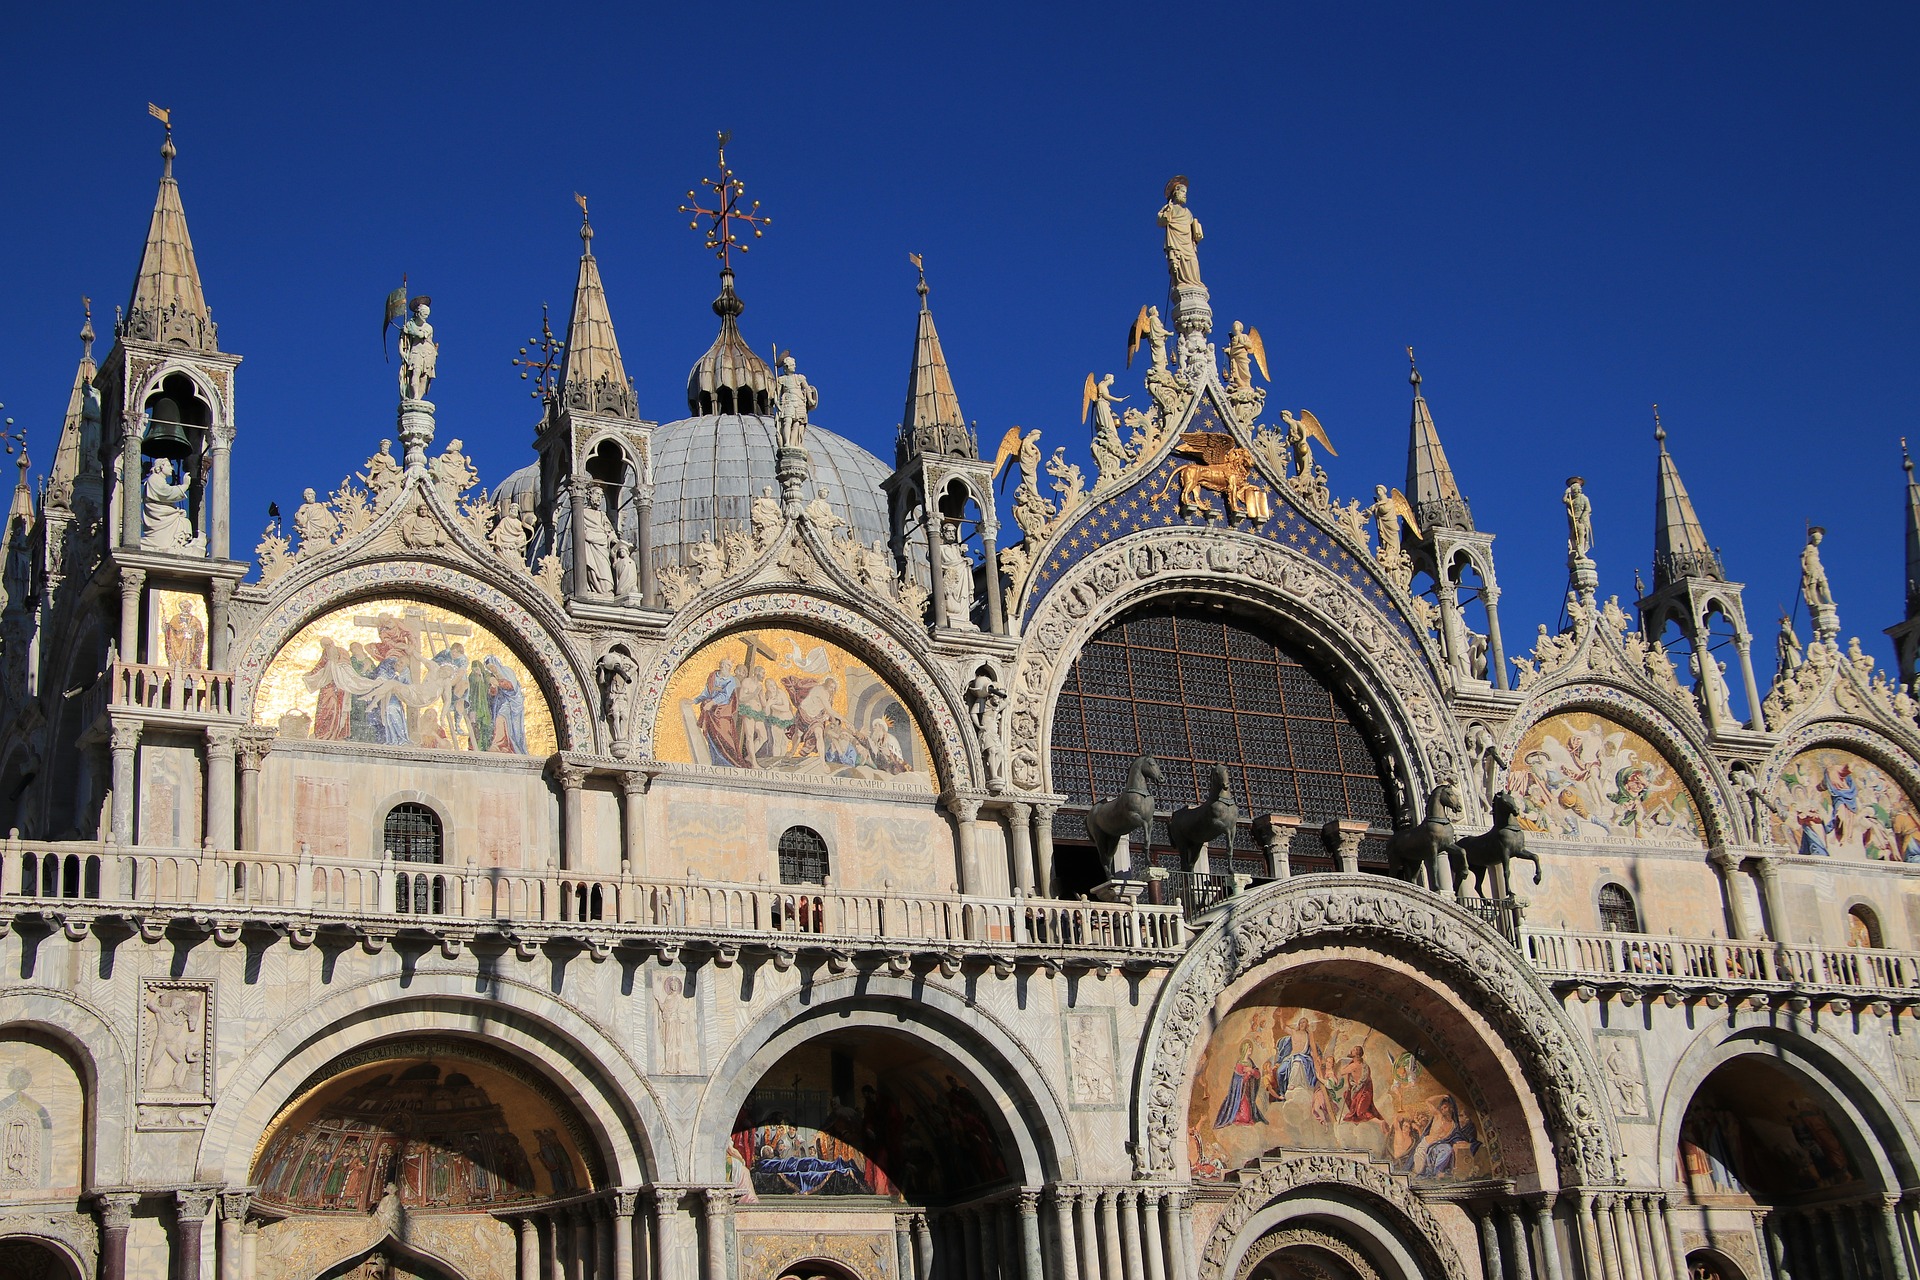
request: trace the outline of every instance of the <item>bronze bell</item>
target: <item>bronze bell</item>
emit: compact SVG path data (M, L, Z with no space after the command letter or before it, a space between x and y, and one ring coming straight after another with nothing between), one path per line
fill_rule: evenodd
M192 455L193 447L183 424L180 406L170 397L162 395L149 403L149 418L143 435L142 452L147 457L180 460Z

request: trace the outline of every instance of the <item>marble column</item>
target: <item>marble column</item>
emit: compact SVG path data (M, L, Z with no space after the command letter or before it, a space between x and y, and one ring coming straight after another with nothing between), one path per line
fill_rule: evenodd
M1193 1199L1191 1192L1181 1192L1180 1196L1179 1213L1182 1265L1182 1280L1193 1280L1198 1271L1199 1250L1195 1237Z
M249 1220L243 1224L242 1239L242 1280L257 1280L257 1247L260 1223L253 1220Z
M961 618L957 624L947 617L940 549L943 533L943 518L935 507L926 508L923 531L927 544L930 589L931 623L936 632L954 625L963 625L967 619Z
M218 560L230 560L230 512L232 428L217 425L208 432L209 458L207 503L201 519L207 534L211 557Z
M121 662L138 664L142 658L142 645L139 625L141 597L146 575L141 569L122 568L119 579L120 619L118 657Z
M1189 1241L1185 1237L1185 1222L1181 1212L1186 1193L1176 1189L1168 1192L1161 1201L1162 1230L1168 1255L1169 1280L1193 1280L1193 1256Z
M1091 1192L1076 1189L1073 1193L1076 1210L1079 1270L1080 1280L1102 1280L1101 1236L1096 1219L1097 1209L1096 1198Z
M963 1264L965 1280L979 1280L984 1275L980 1218L977 1210L968 1209L960 1211L963 1236L962 1244L964 1256Z
M585 520L585 507L590 498L590 481L583 475L568 476L566 484L570 507L571 565L567 579L568 593L576 599L588 596L586 567L588 559Z
M232 726L214 725L206 728L205 819L204 846L210 850L230 852L236 848L235 829L235 750L239 731Z
M583 1205L574 1207L571 1213L573 1246L570 1273L576 1280L594 1280L593 1265L595 1220L591 1208Z
M1033 836L1036 892L1043 897L1054 897L1053 862L1054 858L1053 841L1053 823L1058 806L1050 804L1037 804L1032 806L1034 815Z
M562 763L555 766L554 773L562 788L562 824L561 869L570 871L581 868L584 856L584 825L582 789L587 771L579 766Z
M1904 1244L1896 1215L1897 1197L1883 1198L1875 1211L1876 1229L1881 1239L1892 1280L1914 1280L1912 1269L1909 1267Z
M141 723L133 720L115 720L111 730L112 776L111 833L114 844L125 846L133 844L135 831L136 751L141 735Z
M1117 1193L1116 1208L1120 1218L1123 1251L1127 1280L1145 1280L1140 1217L1140 1191L1128 1186Z
M615 1193L612 1202L612 1280L635 1280L634 1223L639 1194L637 1190L620 1190Z
M1652 1240L1644 1196L1639 1194L1630 1194L1622 1198L1622 1204L1628 1229L1635 1248L1638 1267L1643 1280L1660 1280L1652 1246Z
M637 549L638 585L643 605L653 608L657 599L656 576L652 558L653 548L651 524L652 514L652 492L649 486L639 497L637 507Z
M925 1212L916 1212L912 1219L913 1241L913 1280L931 1280L934 1255L934 1244L928 1216Z
M1144 1245L1147 1280L1168 1280L1166 1261L1166 1248L1162 1227L1163 1211L1166 1195L1164 1190L1157 1188L1142 1190L1141 1209L1145 1236Z
M1735 640L1744 691L1750 712L1748 727L1755 732L1765 732L1767 728L1763 710L1763 700L1759 692L1752 663L1750 634L1742 631L1736 634Z
M209 584L207 665L212 670L223 671L228 669L230 661L229 610L234 584L227 579L215 579Z
M1757 855L1751 859L1759 885L1766 916L1771 928L1772 941L1782 945L1791 945L1794 937L1779 879L1778 860L1774 855Z
M100 1226L99 1280L126 1280L126 1251L132 1213L140 1197L133 1193L104 1193L95 1197Z
M1067 1188L1056 1185L1049 1192L1054 1219L1055 1253L1055 1280L1076 1280L1080 1273L1080 1267L1075 1237L1076 1227L1074 1220L1072 1194Z
M961 894L977 894L980 888L980 878L976 840L975 824L980 806L979 800L957 796L949 796L946 801L946 807L955 820L958 857L958 889Z
M1003 1245L999 1206L995 1204L983 1204L975 1210L980 1229L980 1273L987 1280L998 1280L1002 1273L1002 1261Z
M983 576L986 592L988 631L996 635L1006 635L1003 594L996 541L997 529L983 524L982 533L984 571Z
M1611 1260L1606 1254L1600 1220L1601 1212L1597 1194L1582 1191L1578 1195L1575 1223L1582 1261L1582 1280L1617 1280L1617 1267L1607 1265Z
M1098 1192L1098 1211L1101 1223L1102 1243L1102 1269L1100 1274L1106 1280L1135 1280L1125 1269L1122 1259L1122 1252L1118 1195L1113 1189Z
M1661 1227L1661 1240L1658 1247L1664 1247L1667 1261L1665 1269L1671 1280L1688 1280L1688 1269L1685 1259L1686 1251L1679 1223L1673 1215L1671 1202L1666 1194L1662 1193L1655 1198L1654 1204Z
M138 406L130 403L123 408L120 466L121 471L118 497L121 522L121 546L129 548L138 548L141 542L143 527L142 503L144 474L141 446L141 414Z
M218 1200L219 1215L218 1252L220 1280L243 1280L243 1229L253 1195L250 1191L222 1192Z
M1629 1197L1624 1194L1616 1193L1608 1197L1614 1238L1618 1254L1619 1273L1631 1280L1651 1280L1641 1273L1640 1256L1628 1210Z
M645 800L650 784L650 775L640 771L629 771L619 774L622 794L621 816L622 824L622 857L627 873L640 876L646 870L645 813Z
M1530 1201L1538 1244L1538 1257L1534 1268L1536 1280L1565 1280L1559 1237L1553 1213L1554 1199L1549 1193Z
M1726 849L1715 849L1708 858L1720 882L1726 906L1730 933L1733 941L1753 939L1756 933L1748 917L1747 908L1741 884L1740 858Z
M912 1214L897 1212L894 1216L895 1253L897 1274L902 1277L911 1277L914 1272L912 1253Z
M204 1224L215 1198L213 1192L205 1190L184 1190L175 1192L175 1212L176 1230L173 1267L170 1273L172 1280L201 1280Z
M1039 1213L1040 1192L1036 1189L1019 1191L1017 1199L1019 1233L1024 1280L1046 1280L1043 1262Z
M1016 891L1023 897L1033 896L1035 884L1033 853L1031 838L1031 820L1032 806L1022 802L1014 802L1005 806L1013 878Z
M1789 1266L1780 1211L1776 1209L1767 1211L1761 1221L1761 1233L1774 1280L1793 1280Z
M564 1222L560 1213L555 1212L544 1215L545 1239L543 1274L546 1280L568 1280L566 1269L566 1248L563 1240Z
M728 1280L729 1230L734 1191L731 1187L710 1187L703 1190L703 1198L706 1220L706 1262L704 1280Z
M258 852L261 843L260 817L259 775L264 756L270 752L274 739L273 732L250 726L239 731L235 759L237 767L238 801L237 848L243 851Z
M1512 1261L1514 1280L1533 1280L1529 1261L1525 1225L1518 1206L1514 1204L1505 1204L1498 1210L1508 1254Z
M518 1220L518 1268L516 1280L540 1280L540 1244L538 1227L533 1217L529 1215Z
M1505 1276L1495 1216L1498 1210L1489 1208L1477 1213L1477 1230L1482 1258L1482 1273L1485 1280L1505 1280Z
M1488 663L1489 673L1495 688L1505 691L1510 689L1511 672L1505 659L1504 647L1498 612L1498 602L1501 593L1491 580L1485 580L1482 587L1482 599L1489 627L1488 640Z

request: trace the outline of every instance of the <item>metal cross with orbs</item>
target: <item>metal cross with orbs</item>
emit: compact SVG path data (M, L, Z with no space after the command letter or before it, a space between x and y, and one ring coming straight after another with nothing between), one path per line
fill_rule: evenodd
M4 419L4 425L0 429L0 442L4 442L4 453L11 455L18 449L23 451L26 443L26 433L24 428L15 429L15 419L9 416ZM4 404L0 402L0 409L4 409Z
M689 225L693 229L700 229L702 217L711 220L706 229L706 247L718 255L726 271L731 271L730 254L735 247L744 254L749 248L735 233L733 223L743 223L750 227L754 238L759 238L771 221L770 217L759 214L759 201L743 208L740 202L746 188L726 163L725 148L731 138L730 131L720 131L717 136L719 179L703 178L700 183L712 190L715 208L702 207L696 190L689 190L687 197L691 203L680 206L680 212L696 215Z
M531 377L535 384L529 395L537 399L551 399L564 345L564 341L556 338L551 329L547 303L542 303L542 328L540 337L529 339L528 344L519 348L519 354L510 360L510 364L522 368L521 379L526 380ZM529 355L530 350L538 352L541 358L537 360Z

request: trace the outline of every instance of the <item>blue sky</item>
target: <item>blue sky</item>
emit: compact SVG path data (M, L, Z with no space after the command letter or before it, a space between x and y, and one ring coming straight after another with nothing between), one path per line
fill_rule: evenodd
M1189 173L1217 319L1258 326L1272 358L1270 409L1311 407L1341 449L1329 470L1341 496L1403 482L1408 405L1404 346L1415 346L1443 439L1482 528L1494 530L1510 645L1556 617L1565 579L1560 484L1575 471L1589 478L1603 591L1632 595L1633 568L1649 565L1655 458L1649 404L1659 401L1678 463L1768 652L1778 607L1792 605L1805 523L1822 523L1843 627L1890 656L1880 631L1902 611L1900 438L1915 367L1920 10L1911 5L1205 6L1187 18L1181 6L646 6L593 10L474 6L24 7L0 55L8 196L0 205L0 399L48 460L76 354L80 295L92 295L103 333L133 277L159 165L149 99L175 110L179 180L223 346L241 354L235 546L251 546L268 503L331 487L393 430L393 376L376 343L378 308L403 271L437 302L440 438L461 437L491 482L529 459L534 408L508 359L537 327L543 300L564 318L579 251L573 191L589 195L615 323L646 417L682 417L686 371L712 338L715 267L675 206L711 165L714 130L733 130L732 161L775 222L739 268L749 342L791 347L822 394L817 420L890 458L916 309L908 251L923 253L963 408L989 442L1016 421L1084 455L1079 390L1088 370L1122 372L1127 320L1166 289L1153 216L1169 173Z

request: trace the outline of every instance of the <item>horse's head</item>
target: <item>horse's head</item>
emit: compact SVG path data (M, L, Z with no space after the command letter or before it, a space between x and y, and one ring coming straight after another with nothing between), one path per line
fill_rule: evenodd
M1136 762L1135 768L1141 778L1146 781L1157 783L1163 781L1163 773L1155 757L1150 754L1143 754Z
M1228 769L1223 764L1216 764L1211 767L1210 799L1217 799L1230 791L1230 775Z
M1437 813L1438 809L1445 808L1459 814L1464 808L1459 791L1452 781L1446 781L1437 786L1429 793L1426 813L1426 817L1430 820L1443 816Z
M1519 806L1511 794L1503 790L1495 794L1492 800L1493 819L1495 827L1505 827L1519 814Z

